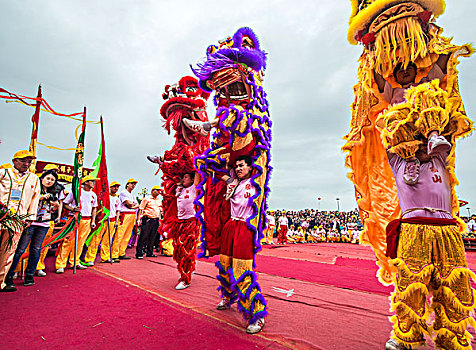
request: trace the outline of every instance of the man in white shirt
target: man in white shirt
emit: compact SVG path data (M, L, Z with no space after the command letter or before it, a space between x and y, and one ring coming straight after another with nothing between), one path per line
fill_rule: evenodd
M98 202L97 201L97 196L92 190L97 179L88 175L82 179L82 190L80 196L80 207L75 201L72 192L67 195L63 202L63 207L73 212L81 212L81 218L78 229L77 256L77 260L74 262L74 255L75 235L65 239L60 247L56 260L56 273L60 274L63 273L68 261L68 255L69 257L69 263L73 268L75 263L77 269L86 269L87 267L80 264L79 261L83 248L85 242L91 230L95 229L96 225L95 221Z
M126 256L125 252L132 233L133 228L136 220L136 212L139 206L132 193L137 183L136 179L130 178L126 184L126 189L121 192L119 198L120 202L119 207L120 217L120 221L118 229L114 238L112 252L112 257L116 263L121 260L128 260L132 258Z
M238 299L238 308L249 322L247 333L258 333L264 326L264 317L268 314L265 300L257 280L257 275L253 270L254 248L254 234L250 229L247 222L253 214L253 209L249 199L256 195L256 189L251 181L252 165L252 159L248 156L239 156L236 161L234 169L239 181L230 200L231 210L231 217L225 225L222 231L222 239L220 247L220 258L217 264L219 273L217 277L220 282L219 290L222 294L222 301L217 305L218 310L227 310L233 302Z

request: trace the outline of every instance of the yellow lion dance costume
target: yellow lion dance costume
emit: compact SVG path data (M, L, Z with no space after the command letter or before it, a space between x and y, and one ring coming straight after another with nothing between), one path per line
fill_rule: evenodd
M444 13L445 5L444 0L351 0L352 11L349 23L348 40L351 44L362 44L364 48L360 58L358 71L359 83L354 86L354 101L351 107L352 113L351 130L345 137L346 166L351 169L348 176L354 184L356 197L364 227L360 241L373 247L379 268L378 277L383 284L395 284L396 289L391 298L392 309L397 314L391 318L394 324L393 332L394 346L386 349L405 349L425 344L424 334L433 335L437 347L447 349L470 349L471 334L465 329L476 324L470 313L474 306L474 293L468 281L476 276L466 267L466 261L460 235L465 228L457 216L459 205L455 190L458 181L455 175L455 141L471 133L473 123L466 115L459 91L456 67L460 56L469 57L474 51L470 45L453 45L451 40L442 36L442 29L434 24L434 19ZM451 142L452 147L446 162L451 190L452 214L459 224L434 230L435 226L402 224L397 259L387 257L387 243L386 228L390 222L402 217L395 179L389 164L387 150L404 159L414 157L423 137L428 138L430 131L436 131ZM405 100L393 105L382 96L377 77L381 77L393 88L400 87L395 78L394 71L399 64L405 67L413 64L416 69L415 83L405 91ZM443 233L443 240L451 237L453 245L440 247L436 259L442 261L441 265L430 263L423 265L426 241L414 237L428 237L438 231ZM446 73L442 79L423 82L442 55L447 56ZM420 264L408 264L401 254L404 249L411 249L411 245L417 247L415 254L422 258ZM428 322L431 311L435 311L435 320L431 326ZM429 293L434 295L430 306L426 300Z

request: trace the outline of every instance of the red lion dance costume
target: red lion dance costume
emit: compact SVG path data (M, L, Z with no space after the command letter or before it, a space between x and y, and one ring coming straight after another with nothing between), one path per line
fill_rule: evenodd
M364 227L360 242L372 245L380 268L378 276L382 283L396 285L391 297L393 332L385 347L390 350L411 349L425 344L425 335L432 336L437 348L448 349L471 349L470 335L466 328L476 325L471 313L475 304L475 297L469 281L476 276L467 267L461 234L466 228L458 217L459 207L455 187L458 183L455 173L455 154L456 140L469 134L472 129L472 121L467 117L459 92L457 70L458 58L471 55L474 50L468 45L453 45L451 40L442 36L442 30L433 20L445 11L444 0L352 0L352 12L349 24L348 39L351 44L362 43L363 49L358 70L359 83L354 86L351 129L343 150L347 152L346 164L351 170L349 177L354 182L357 201ZM433 152L432 138L446 141L447 149L443 152ZM411 78L406 81L399 76L403 70ZM416 164L414 168L407 167L409 163ZM434 322L429 316L434 312Z
M177 185L185 173L195 173L194 157L204 152L209 146L209 139L191 131L183 125L183 120L187 119L199 121L208 121L206 110L206 102L210 94L199 88L197 79L189 76L181 78L178 85L167 85L162 96L166 101L162 106L160 112L165 121L164 127L170 135L172 128L175 132L175 143L171 150L166 151L162 157L151 160L160 164L160 168L163 173L162 191L164 216L158 231L162 235L166 234L168 238L173 239L174 250L173 257L178 265L178 270L181 276L179 282L183 281L186 285L190 284L191 273L195 270L195 257L199 228L197 219L181 220L177 219L177 206L176 193Z

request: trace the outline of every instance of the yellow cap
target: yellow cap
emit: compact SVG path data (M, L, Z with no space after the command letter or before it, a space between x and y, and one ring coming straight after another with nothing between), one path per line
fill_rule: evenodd
M153 189L158 190L162 190L162 188L158 185L156 185L152 187L152 190L155 190Z
M14 154L13 159L21 159L25 158L30 157L34 159L36 159L36 158L30 151L26 150L22 150L18 151Z
M91 175L86 175L88 176L83 177L81 182L83 183L87 181L92 181L99 180L99 178L92 177Z
M112 181L114 182L111 182L109 187L117 186L121 186L120 185L117 181Z
M133 183L137 183L138 181L133 178L130 178L127 182L126 184Z
M10 164L9 163L5 163L5 164L0 165L0 169L5 169L12 168L14 167Z
M56 170L58 171L59 169L57 165L53 164L49 163L51 164L48 164L45 166L43 170L45 171L48 170Z

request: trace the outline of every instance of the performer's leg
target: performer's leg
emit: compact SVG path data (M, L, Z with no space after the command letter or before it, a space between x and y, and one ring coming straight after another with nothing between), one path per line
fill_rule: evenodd
M77 259L76 264L79 265L79 260L82 253L84 244L87 238L91 228L90 227L91 219L81 219L79 224L78 231L77 255ZM73 244L72 250L70 254L69 260L69 264L74 267L74 246Z
M102 237L100 253L101 257L101 261L103 262L113 259L110 255L110 248L111 242L109 241L113 239L115 221L110 221L109 224L109 230L108 232L107 227Z
M25 276L33 276L36 270L38 262L40 257L41 247L45 237L49 229L49 227L34 226L33 234L31 238L29 258L25 273Z
M37 265L37 270L44 270L45 268L45 266L44 261L46 256L49 249L49 247L46 247L41 250L40 257L39 261ZM49 229L45 237L45 240L48 240L50 238L54 231L54 221L52 221L51 220Z
M9 237L9 233L0 229L0 288L3 288L4 284L4 280L9 270L12 263L15 251L20 238L22 234L22 231L18 231L14 233L12 245L7 249Z
M221 293L222 301L218 304L217 309L221 310L228 309L230 305L236 301L237 297L236 291L233 290L232 285L232 273L233 275L232 266L233 242L234 240L233 221L229 220L222 229L222 238L220 246L220 252L219 259L216 263L218 270L217 278L220 283L218 289Z
M102 239L102 236L107 229L107 220L103 225L101 231L96 234L91 240L89 246L85 255L84 261L88 263L93 262L94 262L95 259L98 252L99 245Z
M120 222L113 239L112 248L112 257L113 259L117 259L119 258L120 248L121 243L125 234L125 229L124 220L125 216L123 217L121 216Z
M11 262L11 265L6 276L12 278L22 255L26 250L29 245L29 244L34 233L35 228L34 226L30 226L29 228L24 231L19 240L17 245L17 249L14 251L13 258Z
M236 226L232 231L234 234L232 267L233 271L232 280L232 291L236 292L239 298L238 307L239 311L243 313L245 319L251 324L267 316L266 303L257 280L258 276L252 269L254 252L253 233L247 228L246 223L241 221L235 222Z
M66 267L69 254L74 249L74 245L75 237L74 232L71 232L72 235L69 237L64 239L60 246L59 246L57 255L56 257L55 266L57 270L63 268L63 269Z
M144 216L142 219L141 231L137 242L136 251L136 257L142 257L144 254L145 247L149 237L153 228L153 220L149 219L149 218Z
M124 234L122 238L122 240L120 244L119 256L125 256L125 252L126 250L131 237L135 222L135 214L129 214L124 217Z
M155 242L157 234L158 236L159 219L153 219L152 222L152 226L151 231L145 244L146 256L150 256L154 255L154 244Z
M191 281L191 275L195 268L195 256L197 244L196 243L198 235L198 226L196 220L194 219L175 225L178 231L175 233L174 246L174 251L173 255L174 259L177 263L178 270L181 276L178 282L182 282L186 285L190 285Z
M253 260L246 260L233 258L232 263L234 280L233 287L239 295L238 309L243 313L245 319L251 324L255 323L259 319L267 316L266 303L257 280L258 277L256 273L252 270Z
M427 323L429 317L430 311L427 299L431 277L434 271L434 267L432 264L432 252L431 245L433 236L431 230L426 230L424 225L402 224L397 254L397 259L391 260L397 269L394 280L395 286L395 291L391 296L391 309L395 311L396 315L391 317L393 324L393 338L403 345L416 347L425 344L424 334L430 334L430 329Z
M432 282L433 292L432 307L435 311L435 320L433 327L436 334L434 340L437 347L444 349L471 349L471 336L467 330L469 326L476 328L476 323L474 319L470 314L475 306L474 293L471 287L471 279L476 277L467 267L463 242L459 231L456 226L448 226L440 228L436 228L436 241L441 244L436 244L435 265L436 267Z
M272 226L268 229L267 234L267 243L269 244L273 244L273 237L275 229L275 226Z
M231 268L232 264L232 257L220 253L219 261L215 262L218 269L218 273L217 278L219 282L219 286L218 289L221 293L222 301L217 308L220 309L227 309L231 303L236 301L237 297L236 293L232 290L231 281L231 276L232 272ZM220 307L221 303L224 306Z

